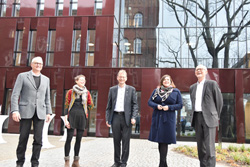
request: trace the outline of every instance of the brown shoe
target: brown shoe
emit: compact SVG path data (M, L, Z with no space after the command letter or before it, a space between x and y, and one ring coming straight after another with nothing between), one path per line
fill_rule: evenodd
M70 167L70 163L69 162L70 158L71 157L67 156L65 158L64 156L65 163L65 167Z
M77 156L74 156L74 160L72 166L73 167L80 167L79 162L79 158L81 157Z

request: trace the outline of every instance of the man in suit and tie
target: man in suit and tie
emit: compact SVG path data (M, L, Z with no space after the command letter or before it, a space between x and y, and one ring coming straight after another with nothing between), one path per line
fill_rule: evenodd
M223 104L223 98L220 89L218 85L215 81L211 80L206 80L207 68L203 65L198 65L195 70L195 74L198 80L198 82L194 84L190 87L190 95L192 103L192 109L193 111L191 115L191 119L192 125L195 129L196 133L197 147L198 151L198 155L201 167L215 167L216 162L215 151L215 146L216 128L218 125L218 123Z
M50 114L52 114L50 99L50 80L45 76L41 74L41 72L43 65L43 61L41 57L36 57L32 59L31 66L33 70L26 72L20 73L17 78L14 86L11 98L11 107L12 117L15 122L20 122L20 132L19 141L16 152L17 156L17 162L16 160L17 167L22 167L25 161L25 155L27 144L32 123L33 122L34 137L31 161L32 167L38 167L39 163L39 158L42 145L42 135L45 118L47 122L50 120Z
M127 74L125 70L120 70L117 75L117 79L119 84L110 88L109 92L107 105L106 112L106 124L108 127L112 127L113 136L114 150L114 159L115 163L111 167L126 167L129 154L129 147L131 134L132 124L136 124L136 118L138 110L137 97L136 90L134 87L124 84L127 80ZM120 155L121 151L121 140L122 142L122 155Z

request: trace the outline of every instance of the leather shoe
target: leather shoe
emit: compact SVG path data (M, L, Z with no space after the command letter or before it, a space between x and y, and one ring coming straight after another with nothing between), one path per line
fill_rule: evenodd
M121 164L120 167L126 167L126 164Z
M110 167L119 167L119 164L115 163Z
M23 167L23 165L17 164L16 167Z

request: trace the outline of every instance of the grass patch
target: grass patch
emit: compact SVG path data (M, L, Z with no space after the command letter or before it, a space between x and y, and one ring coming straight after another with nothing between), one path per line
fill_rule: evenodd
M227 146L229 147L225 149L221 148L221 146L216 146L216 161L218 162L222 162L227 163L231 166L238 167L249 167L250 163L250 148L246 148L244 144L239 147L231 145ZM197 147L184 145L185 146L181 146L174 148L174 151L185 154L185 155L198 158L198 156Z

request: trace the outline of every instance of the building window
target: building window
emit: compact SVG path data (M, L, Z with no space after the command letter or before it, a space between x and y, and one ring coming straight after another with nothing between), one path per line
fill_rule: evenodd
M78 0L71 0L70 5L69 16L72 16L77 15Z
M102 12L103 0L95 0L95 7L94 14L97 15L102 15Z
M97 107L98 91L96 90L92 90L90 91L94 105L94 107L89 113L89 126L88 131L92 133L95 133L96 131L96 119Z
M6 90L5 103L5 111L3 111L1 115L9 115L11 110L11 101L12 89L8 89ZM7 118L3 125L3 127L2 127L4 131L7 131L8 129L9 118ZM1 106L1 109L3 109L3 106Z
M37 3L36 16L43 16L44 14L44 0L38 0Z
M80 51L81 39L81 30L75 30L73 31L72 42L72 47L71 62L71 66L79 66Z
M134 53L139 54L141 54L141 39L137 38L134 40Z
M143 15L141 13L137 13L136 15L135 13L134 20L134 27L142 27L142 23Z
M130 47L131 44L129 43L128 39L125 38L124 41L124 46L123 44L124 48L123 50L125 54L128 53L129 53Z
M15 17L19 17L20 7L20 0L14 0L12 11L12 16Z
M46 61L46 66L53 66L54 58L55 42L56 35L56 31L54 30L50 30L48 31L47 46Z
M28 60L27 64L28 63L27 65L29 66L31 62L31 61L35 56L35 51L36 41L37 31L30 31L29 36L28 50L27 51L28 56Z
M15 38L14 54L14 66L20 66L21 60L22 45L23 37L23 31L16 31Z
M124 27L129 27L129 16L130 15L126 14L124 16Z
M63 14L63 1L65 0L57 0L56 3L55 17L56 16L62 16Z
M0 0L0 17L5 17L6 15L6 1L8 0Z
M88 30L87 39L86 53L85 66L94 66L94 59L95 43L95 30Z

